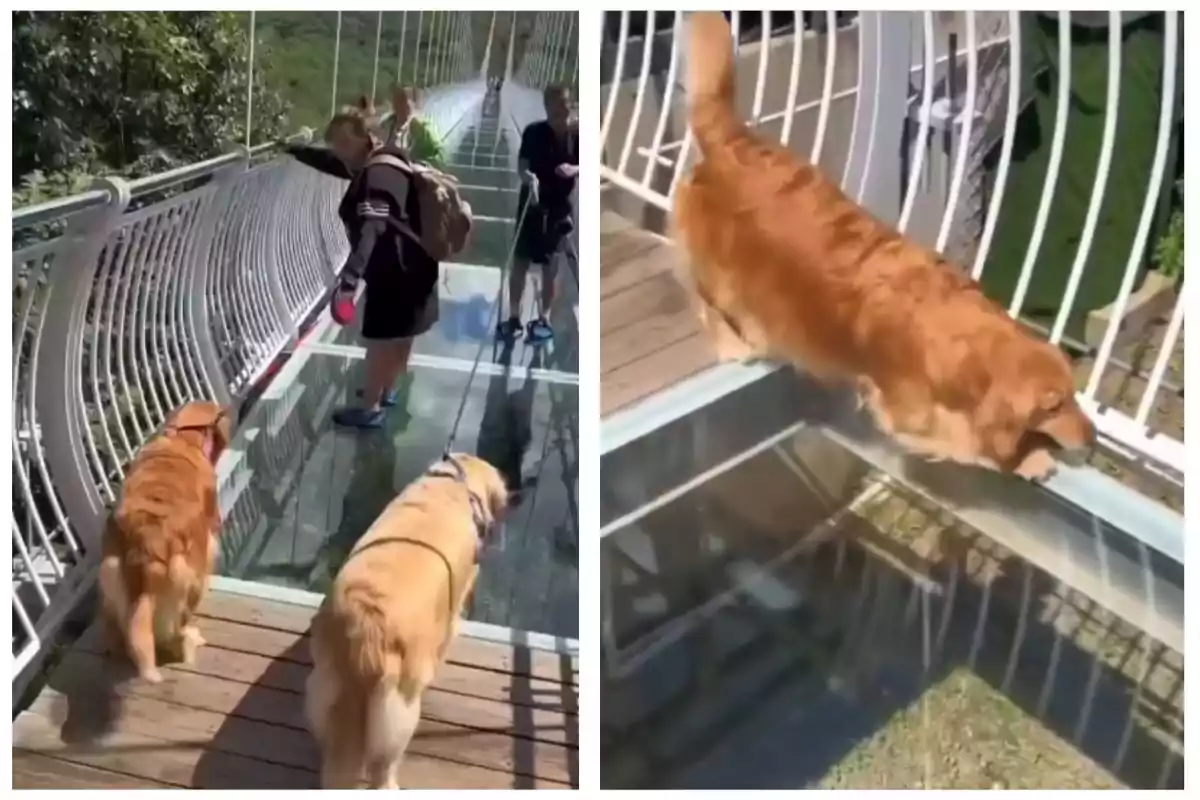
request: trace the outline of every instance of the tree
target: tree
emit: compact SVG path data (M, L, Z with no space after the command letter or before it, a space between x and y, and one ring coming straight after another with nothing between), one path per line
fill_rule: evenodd
M245 15L231 12L13 12L13 153L14 207L83 189L92 175L116 173L132 179L215 156L245 140L248 42ZM279 136L286 111L283 101L254 75L252 137L256 143Z

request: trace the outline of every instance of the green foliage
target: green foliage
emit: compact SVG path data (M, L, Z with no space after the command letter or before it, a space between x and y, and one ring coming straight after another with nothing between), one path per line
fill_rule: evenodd
M245 139L248 41L244 12L35 12L13 11L13 206L39 201L83 188L87 176L108 173L135 178L218 155ZM255 143L281 135L286 110L281 99L259 79L254 84L252 133Z
M1176 209L1171 215L1166 230L1155 246L1154 257L1154 262L1159 272L1170 278L1176 278L1182 275L1184 270L1184 219L1182 209Z
M342 12L341 44L338 50L336 108L352 103L359 95L370 95L374 83L375 100L381 111L389 107L391 87L398 81L422 87L432 85L435 77L447 75L445 68L437 69L439 58L448 59L453 53L438 48L446 40L440 31L452 21L451 12L388 11L383 13L378 64L375 60L375 44L380 12ZM306 126L320 131L330 117L338 14L334 11L306 12L258 12L256 21L258 41L269 49L270 56L257 59L266 77L267 84L286 98L290 107L289 128ZM514 17L511 11L495 12L496 25L488 75L502 75ZM480 69L494 12L471 12L469 29L474 58L472 69ZM537 16L534 12L516 12L515 65L519 65L527 49Z

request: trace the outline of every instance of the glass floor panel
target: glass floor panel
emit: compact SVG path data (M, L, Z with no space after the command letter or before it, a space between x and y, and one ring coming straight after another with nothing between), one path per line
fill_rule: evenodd
M454 449L478 454L502 470L512 485L522 486L520 503L509 512L503 541L486 549L468 619L571 638L578 637L577 428L577 386L530 376L540 365L539 353L531 353L528 364L493 367L494 374L477 373L468 387L470 362L449 362L443 367L415 366L403 385L400 404L391 411L384 430L346 433L331 426L330 413L349 399L362 380L363 359L302 348L275 379L238 430L221 494L227 520L222 540L222 575L324 593L350 549L392 499L441 455L464 391L469 395Z
M605 789L1010 788L1182 787L1183 760L1174 736L1182 737L1182 654L1169 652L1030 564L982 538L967 541L966 570L936 569L924 583L897 544L941 524L939 516L902 495L880 492L832 525L821 543L803 543L845 499L833 501L815 470L802 482L795 462L830 469L829 443L810 431L793 442L790 461L774 451L762 453L604 538L601 545L602 625L601 780Z
M510 130L500 131L493 117L484 117L480 122L467 128L449 153L447 171L459 178L464 196L472 206L476 221L469 246L451 263L443 264L439 296L439 319L434 328L417 339L413 351L421 356L474 360L484 342L483 360L491 362L527 366L539 357L541 369L578 374L577 282L576 267L560 255L557 296L549 316L556 333L553 340L535 348L522 340L507 349L494 339L493 307L501 290L507 298L507 286L502 286L503 266L507 263L513 244L518 185L512 163L512 151L517 134ZM323 343L339 345L361 345L359 319L344 327L332 326L320 336ZM540 270L532 268L522 300L522 319L527 321L536 315Z
M492 316L497 295L501 290L502 271L498 268L461 264L447 264L442 266L442 277L439 292L439 319L432 329L415 340L414 352L421 355L474 361L482 342L486 342L482 360L500 364L507 358L513 365L530 365L540 352L540 369L578 374L577 287L568 267L560 269L558 295L549 315L556 334L550 342L535 346L520 339L511 345L511 354L495 339ZM352 346L360 345L360 321L357 317L348 327L330 326L319 339L324 343ZM522 303L522 318L528 320L534 315L536 282L541 278L532 270L533 276L529 281Z

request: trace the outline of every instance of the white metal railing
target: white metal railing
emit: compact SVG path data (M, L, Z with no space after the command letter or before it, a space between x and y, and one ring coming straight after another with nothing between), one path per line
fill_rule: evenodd
M322 302L348 249L336 211L343 183L280 156L277 145L266 144L133 182L104 178L89 192L13 212L14 232L56 222L63 229L55 237L14 250L13 425L13 608L14 702L61 625L92 587L105 506L116 496L124 465L178 404L201 396L236 404L258 382L274 359L294 342L298 326ZM413 61L425 91L422 111L447 135L474 119L485 94L474 49L472 12L403 12L402 26L416 30L416 43L401 44L400 66ZM375 85L378 79L380 19L377 29Z
M738 51L738 103L749 122L837 176L848 194L911 236L963 262L986 287L997 270L1018 271L1011 297L998 297L1014 316L1028 317L1030 286L1051 269L1042 257L1055 203L1069 190L1061 181L1077 88L1072 79L1073 23L1107 27L1107 86L1104 100L1092 112L1104 119L1083 220L1058 309L1041 326L1048 339L1092 361L1078 396L1096 421L1104 445L1181 485L1185 462L1181 431L1155 421L1155 405L1183 390L1166 379L1171 363L1181 359L1185 285L1181 278L1163 289L1167 314L1151 365L1144 369L1119 355L1134 304L1144 301L1144 291L1136 295L1152 250L1149 235L1164 201L1174 131L1181 114L1179 14L1162 17L1162 54L1155 115L1153 155L1133 187L1112 180L1121 110L1141 98L1122 96L1122 31L1144 12L1045 12L865 12L847 20L837 12L813 12L814 24L797 36L793 27L772 26L772 12L763 11L756 31L742 30L743 11L730 15ZM680 70L687 50L681 13L664 27L662 12L645 12L646 22L620 11L615 40L604 31L601 135L603 188L615 187L642 202L668 211L672 192L692 156ZM1053 118L1039 117L1043 137L1049 135L1047 169L1031 209L1033 220L1019 266L990 259L1004 212L1011 216L1026 198L1012 197L1019 120L1030 111L1033 79L1051 73L1057 82ZM1136 221L1121 274L1106 308L1078 309L1081 287L1102 279L1095 243L1105 204L1130 191L1137 192ZM1029 29L1032 24L1055 30L1057 55L1036 69L1030 63ZM1131 380L1145 386L1130 407L1118 407L1103 391L1106 385ZM1086 319L1091 345L1067 333ZM1030 182L1028 166L1020 185Z

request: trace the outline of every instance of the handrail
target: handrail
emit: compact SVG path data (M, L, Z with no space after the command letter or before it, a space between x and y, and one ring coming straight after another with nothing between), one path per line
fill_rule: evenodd
M13 231L49 222L64 219L78 213L105 205L111 201L111 193L101 189L93 189L81 193L22 207L12 212Z

